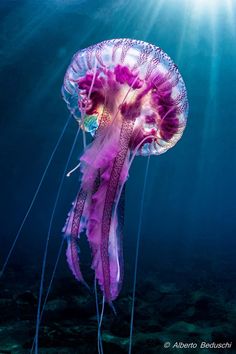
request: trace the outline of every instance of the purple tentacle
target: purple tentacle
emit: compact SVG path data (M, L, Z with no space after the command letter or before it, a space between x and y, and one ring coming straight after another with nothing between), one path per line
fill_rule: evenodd
M118 203L117 214L118 220L117 235L119 252L119 256L120 274L120 278L118 284L118 289L117 293L119 294L121 290L122 285L124 276L124 267L123 262L124 264L123 255L123 244L124 224L124 220L125 200L125 186L124 184L120 199Z
M67 238L68 244L66 253L67 261L72 272L76 279L81 282L84 283L84 279L80 269L78 253L78 248L76 240L71 237L69 237Z
M84 279L80 268L78 252L78 246L77 244L79 235L81 231L81 219L83 212L87 195L87 193L82 190L78 193L76 200L73 204L72 210L70 212L65 226L63 230L68 242L67 251L66 250L67 261L72 272L76 279L86 285L86 283Z
M111 286L111 282L113 283L111 276L111 268L110 266L111 260L109 257L109 239L110 231L112 224L112 214L115 198L118 192L118 188L121 174L128 152L129 148L129 144L130 138L133 132L134 120L125 119L122 125L119 144L120 145L120 149L115 159L110 176L108 186L106 193L102 219L102 238L100 247L102 263L104 283L104 290L106 301L110 302L117 297L117 294ZM116 220L116 214L115 217Z

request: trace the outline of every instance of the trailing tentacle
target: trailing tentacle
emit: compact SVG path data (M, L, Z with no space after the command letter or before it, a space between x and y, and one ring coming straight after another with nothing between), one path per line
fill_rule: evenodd
M77 242L81 231L81 219L83 212L87 195L87 193L82 190L80 190L76 199L70 212L65 226L63 230L68 243L66 254L68 263L71 270L73 274L77 280L82 282L82 283L86 284L81 271L79 261L78 251L79 251Z
M111 227L116 217L112 220L112 213L116 195L118 194L118 188L121 174L124 164L126 160L129 149L129 143L133 130L134 120L126 119L123 122L120 135L119 146L119 151L114 161L112 168L106 193L102 219L102 240L100 248L102 263L104 283L104 290L106 301L110 302L117 297L117 292L111 286L111 273L113 264L111 264L111 260L109 256L109 238Z

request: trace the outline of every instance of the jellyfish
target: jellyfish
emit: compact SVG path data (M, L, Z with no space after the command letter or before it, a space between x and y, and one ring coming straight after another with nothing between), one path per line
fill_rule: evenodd
M129 175L129 170L134 157L138 155L146 157L162 154L175 145L182 135L186 125L188 110L188 103L185 85L177 67L170 58L161 48L142 41L130 39L107 40L79 51L74 55L65 75L62 94L69 110L78 123L83 133L84 149L78 165L81 175L81 181L78 193L73 203L63 230L67 245L66 255L69 266L75 278L80 282L86 285L86 281L80 267L79 250L79 241L81 234L85 232L91 249L92 257L92 268L105 300L109 305L116 299L121 291L124 271L122 246L123 234L123 217L120 211L124 200L124 187ZM92 142L87 145L86 140L86 132L92 136Z

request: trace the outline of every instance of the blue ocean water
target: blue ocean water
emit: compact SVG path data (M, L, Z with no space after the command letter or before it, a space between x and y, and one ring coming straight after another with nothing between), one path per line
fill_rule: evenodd
M162 155L151 157L144 207L138 275L138 284L148 280L162 286L167 284L173 290L176 286L189 301L189 289L194 287L192 295L198 290L206 295L219 297L226 307L224 313L231 307L230 313L235 315L236 237L236 150L235 143L236 125L235 114L236 108L235 91L236 73L235 69L236 51L236 10L235 1L159 0L102 1L52 0L45 1L31 0L2 0L0 6L0 40L1 114L0 118L1 208L0 255L1 267L31 200L52 151L68 117L68 111L61 97L61 88L65 72L73 54L78 50L107 39L118 38L130 38L139 39L161 47L176 63L186 84L190 108L186 130L176 146ZM52 208L69 151L76 132L76 124L72 120L47 174L45 181L13 252L1 284L7 284L7 279L11 279L11 285L6 285L14 290L12 283L16 283L15 295L19 289L17 270L31 269L33 274L38 276L41 267L43 251ZM135 246L146 161L145 157L137 157L131 169L126 191L124 246L125 270L124 291L131 292ZM74 174L65 181L55 215L51 240L49 246L48 272L52 268L61 240L61 230L71 203L78 189L78 175ZM207 317L199 324L197 319L183 318L184 322L209 328L207 320L216 322L211 310L206 310ZM82 150L82 135L73 154L70 169L75 166ZM62 276L72 278L62 255L58 272ZM235 316L225 319L225 325L235 328ZM149 353L140 346L136 348L137 353ZM193 342L205 338L196 333ZM84 244L81 251L88 255L88 247ZM138 294L145 294L145 287L140 286ZM0 354L7 344L0 341ZM225 339L233 341L233 334ZM163 324L162 333L168 333ZM72 353L81 352L72 348ZM171 321L175 323L175 314Z

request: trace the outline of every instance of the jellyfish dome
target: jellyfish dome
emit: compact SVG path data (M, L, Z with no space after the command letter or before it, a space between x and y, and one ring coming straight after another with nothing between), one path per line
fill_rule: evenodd
M122 231L122 217L119 211L121 207L123 189L132 160L136 155L149 156L163 153L176 144L181 137L186 125L188 110L188 103L185 85L177 67L166 53L160 48L145 42L131 39L115 39L102 42L79 51L74 55L65 76L62 94L70 111L77 121L84 133L89 132L94 138L91 144L86 147L84 152L80 159L81 179L81 186L68 217L64 230L68 242L67 259L70 267L76 279L85 283L80 267L78 253L78 241L81 233L85 230L93 255L92 267L106 301L110 303L117 297L121 288L123 276Z

